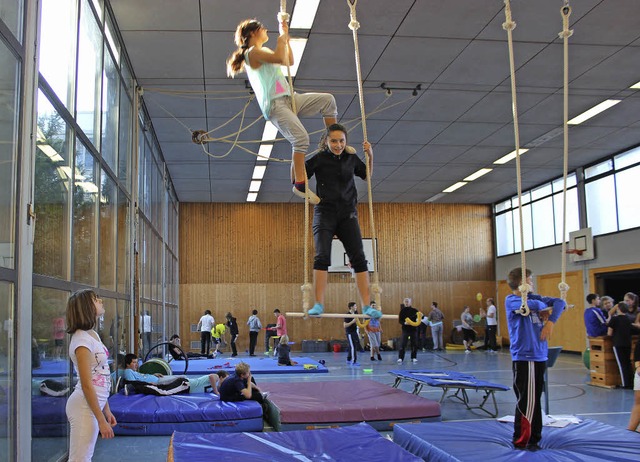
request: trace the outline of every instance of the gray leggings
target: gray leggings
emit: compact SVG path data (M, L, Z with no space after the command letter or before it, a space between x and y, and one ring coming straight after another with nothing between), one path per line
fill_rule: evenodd
M310 143L308 134L300 120L299 117L309 116L321 113L324 118L330 117L337 118L337 106L333 95L326 93L306 93L304 94L294 93L294 96L296 104L297 114L293 112L291 105L291 97L287 96L274 99L271 104L269 119L280 132L292 145L293 152L307 153Z

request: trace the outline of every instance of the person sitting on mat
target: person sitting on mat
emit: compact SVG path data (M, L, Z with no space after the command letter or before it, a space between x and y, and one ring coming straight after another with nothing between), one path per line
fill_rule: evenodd
M260 403L264 411L266 411L266 404L264 399L267 394L263 394L253 379L250 371L250 367L247 363L241 362L235 366L235 374L224 380L219 388L219 395L221 400L231 402L249 400L254 400Z
M295 361L291 361L290 354L291 348L289 344L289 337L285 334L280 337L279 343L277 348L278 364L280 366L293 366L299 364Z
M313 231L316 254L314 260L313 270L315 290L315 305L308 311L308 315L321 315L324 310L324 296L328 281L328 268L331 263L331 250L333 237L336 236L343 244L351 265L355 272L356 283L363 307L363 313L373 318L381 318L382 312L373 308L368 304L371 299L368 268L363 246L356 205L358 195L355 183L355 175L366 180L367 166L357 155L345 153L347 142L347 129L341 124L332 124L327 128L320 152L306 161L306 170L309 178L315 175L317 193L321 199L320 203L314 207ZM364 151L368 153L369 171L372 172L373 152L370 142L366 141L363 144Z
M177 378L185 376L164 375L159 373L153 374L145 374L138 372L139 363L138 358L135 354L127 354L125 357L125 369L123 375L124 380L130 382L135 381L153 384L160 384L172 382ZM207 387L217 390L219 378L217 374L211 374L199 377L186 377L189 382L189 389L190 393L204 393Z

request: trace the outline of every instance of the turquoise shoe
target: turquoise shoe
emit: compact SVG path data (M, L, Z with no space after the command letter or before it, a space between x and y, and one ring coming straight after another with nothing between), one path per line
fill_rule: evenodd
M364 314L371 317L372 318L377 319L381 318L382 314L382 312L376 309L374 309L370 306L366 304L363 308L363 314Z
M307 314L311 316L315 316L320 315L323 313L324 309L322 304L318 303L316 303L308 312Z

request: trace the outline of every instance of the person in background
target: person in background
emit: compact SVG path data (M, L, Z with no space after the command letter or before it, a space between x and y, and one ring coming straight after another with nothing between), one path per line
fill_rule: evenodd
M428 316L429 323L431 327L432 332L432 336L434 344L434 351L442 351L445 347L443 340L443 325L444 315L438 307L438 302L432 302L431 310Z
M469 306L464 306L464 308L460 318L462 324L463 342L465 349L465 353L471 353L471 347L473 343L476 339L476 333L472 326L473 324L473 315L471 315Z
M291 348L289 344L289 338L286 334L282 336L281 335L277 349L278 365L281 366L293 366L298 364L296 361L292 361L290 356Z
M631 292L627 292L624 296L623 301L627 305L628 309L627 317L634 323L640 323L639 298L635 293Z
M279 309L276 308L274 311L274 315L275 315L277 319L275 328L277 337L281 337L282 335L286 335L288 334L287 329L287 321L285 316L281 313Z
M566 307L566 303L562 299L547 297L529 293L526 304L530 311L529 315L524 315L521 310L523 303L519 288L523 282L527 283L533 292L533 282L531 270L527 269L524 279L522 268L515 268L508 273L507 282L512 293L505 298L505 307L509 336L513 375L513 388L517 401L514 422L513 444L515 448L536 450L542 435L542 420L541 397L544 386L544 378L548 356L548 340L551 336L554 326Z
M237 321L235 317L233 317L232 313L228 312L226 315L226 325L229 330L231 339L230 342L232 350L232 357L236 357L238 355L237 352L236 341L239 335L239 331Z
M397 362L402 363L404 359L406 347L410 342L411 352L411 359L413 363L417 363L417 339L416 328L422 320L417 318L421 316L417 310L411 306L412 300L408 297L404 299L399 312L398 320L402 328L402 336L401 345Z
M105 313L102 301L93 290L85 289L73 293L68 300L66 317L67 331L71 336L69 355L79 380L66 404L66 413L70 423L69 462L91 461L99 432L103 438L114 438L113 428L117 422L111 411L107 400L111 389L111 380L108 362L108 351L95 330L97 318Z
M151 348L152 336L152 320L148 310L145 310L143 314L140 318L140 327L142 334L143 345L143 349L144 353L148 353Z
M212 315L210 310L205 310L204 314L198 322L196 329L198 331L200 331L201 339L201 354L209 355L211 344L211 331L215 324L215 321Z
M486 303L487 307L486 314L485 351L492 353L497 350L496 340L497 326L497 311L494 302L493 298L487 298Z
M360 365L357 361L358 344L359 346L357 330L356 317L344 317L343 326L344 327L348 345L348 349L347 364L356 367ZM350 316L357 313L357 304L354 302L348 302L348 312Z
M634 401L627 430L638 432L638 428L640 425L640 341L637 340L634 351L634 367L635 371L634 376Z
M65 320L63 316L59 316L52 319L52 325L54 344L54 360L59 361L63 360L63 356L64 342L66 334Z
M262 328L262 325L258 316L258 311L254 309L251 316L248 318L247 324L249 327L249 356L255 356L255 349L259 333Z
M633 333L638 333L637 329L633 326L631 321L627 315L628 309L626 303L621 302L612 310L615 314L611 318L607 325L608 329L606 335L612 336L613 350L620 373L623 388L629 389L633 389L633 372L631 368L631 337Z
M220 346L223 342L224 335L226 331L226 325L219 323L212 328L211 333L212 340L213 346L213 350L212 354L213 358L216 358L218 354L222 354L219 350Z
M607 317L600 308L601 300L598 294L589 293L586 298L588 305L584 313L584 320L586 331L588 337L598 337L607 335Z
M612 297L608 296L604 295L606 296L601 297L601 308L606 318L609 318L611 309L614 307L615 303L614 299Z
M370 318L363 321L364 322L356 321L358 326L364 329L367 334L369 342L371 355L371 361L375 361L377 355L378 360L382 361L381 352L380 354L381 336L382 330L379 318ZM373 309L377 309L376 301L371 301L370 305Z

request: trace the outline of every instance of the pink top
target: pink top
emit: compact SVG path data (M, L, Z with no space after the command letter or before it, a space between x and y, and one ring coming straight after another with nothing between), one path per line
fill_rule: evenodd
M284 315L280 314L277 319L277 326L281 326L276 329L277 336L287 335L286 319Z

